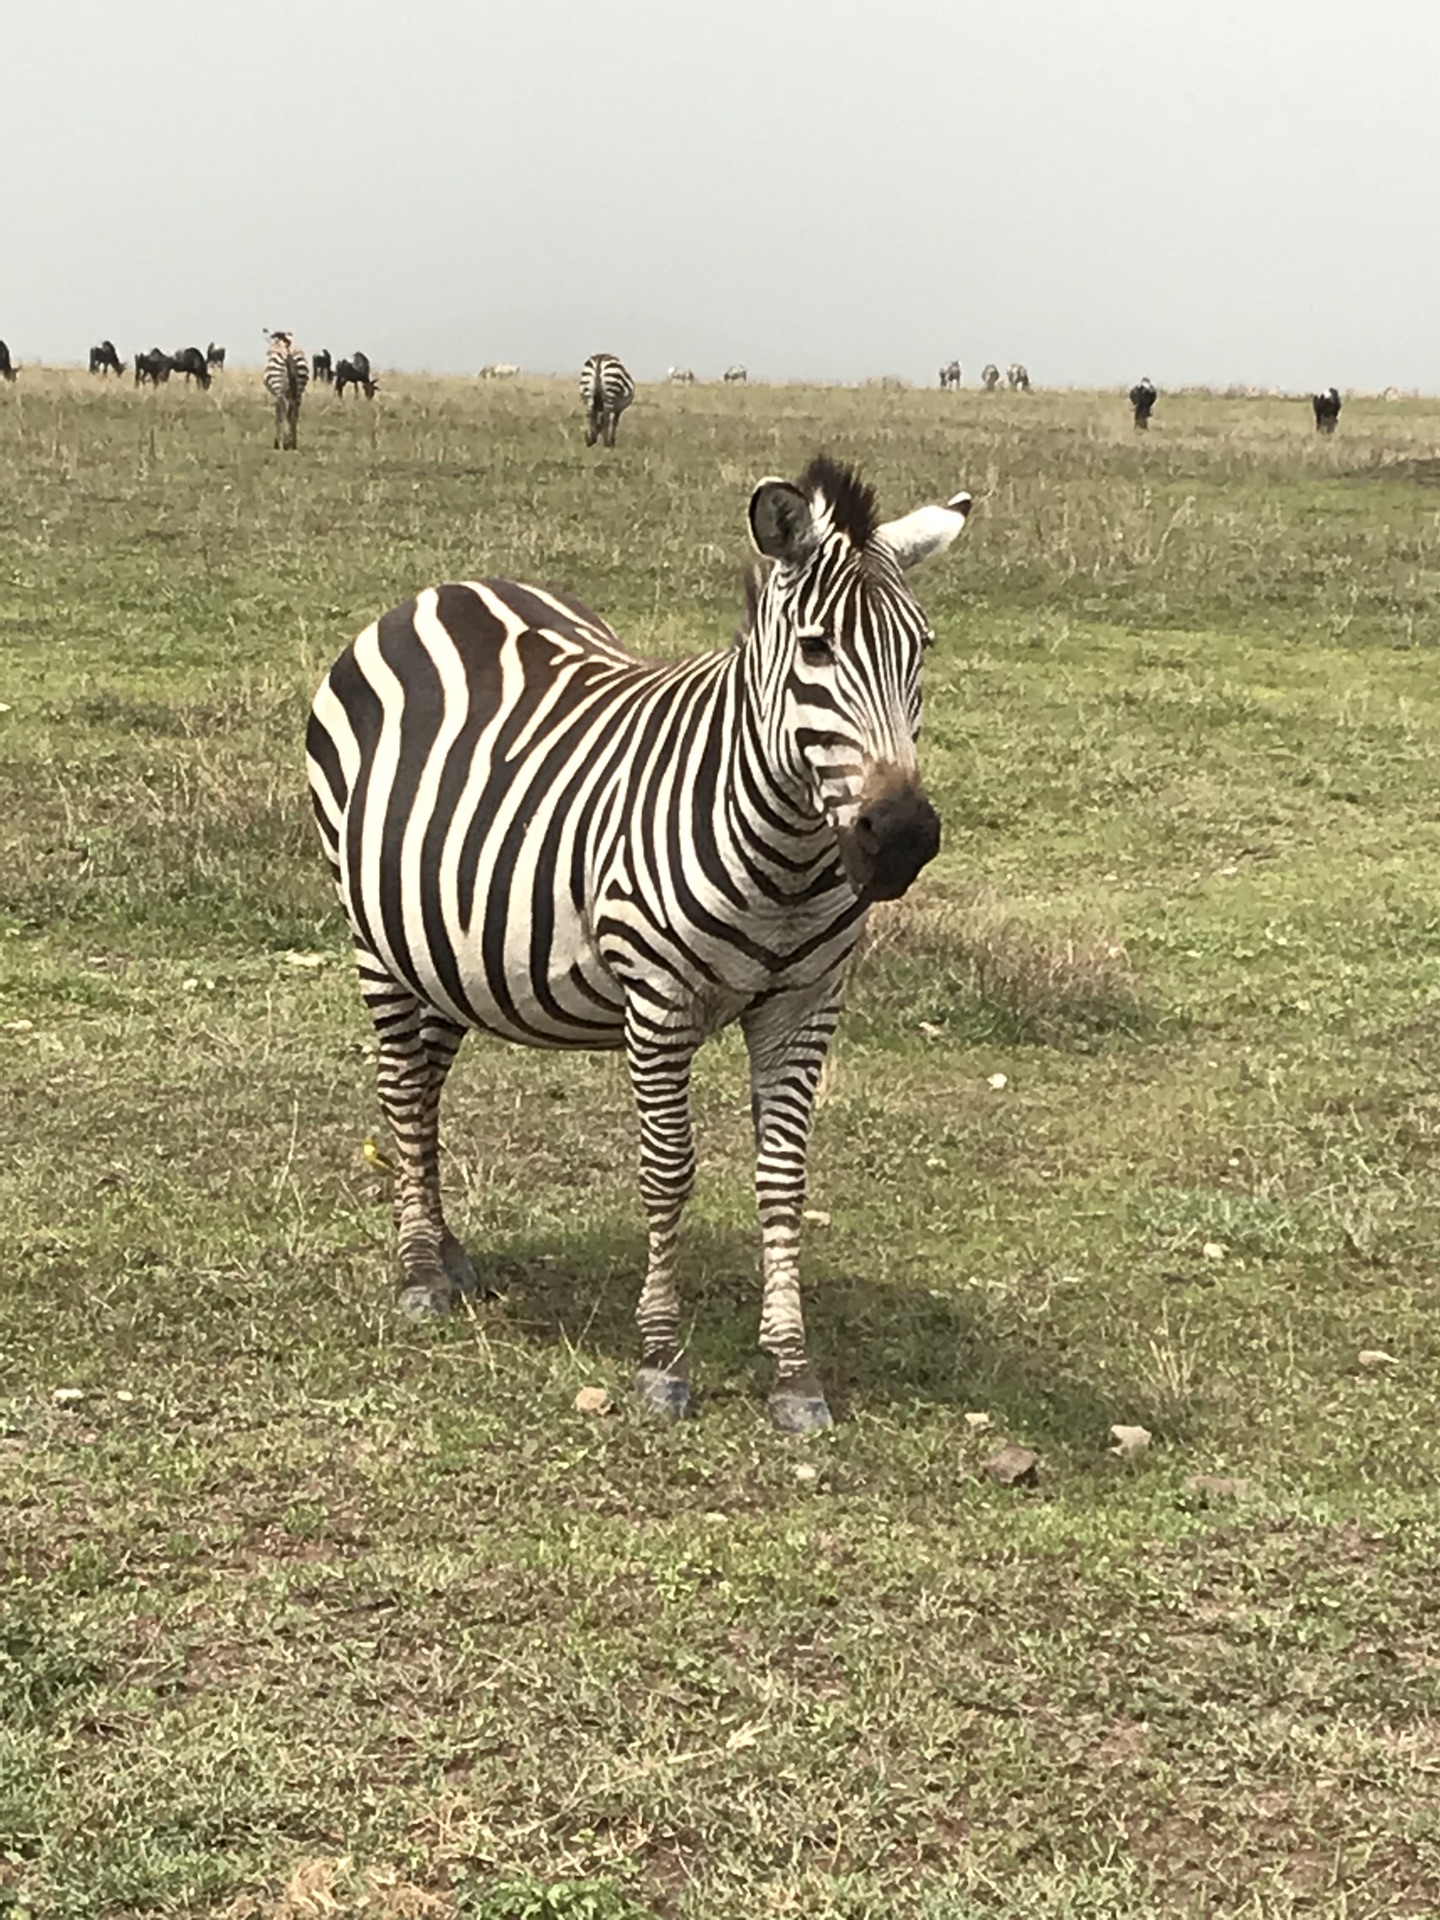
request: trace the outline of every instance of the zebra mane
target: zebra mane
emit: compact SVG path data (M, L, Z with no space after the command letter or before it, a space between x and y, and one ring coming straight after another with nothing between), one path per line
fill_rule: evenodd
M864 548L879 526L878 503L874 489L862 480L853 469L823 453L813 458L797 483L799 490L813 500L817 495L825 502L833 525L857 548Z

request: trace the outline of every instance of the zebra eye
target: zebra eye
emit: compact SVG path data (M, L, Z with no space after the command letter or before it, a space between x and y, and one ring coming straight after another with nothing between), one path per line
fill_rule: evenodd
M797 637L802 659L809 665L822 665L833 661L834 654L831 636L822 628L799 630Z

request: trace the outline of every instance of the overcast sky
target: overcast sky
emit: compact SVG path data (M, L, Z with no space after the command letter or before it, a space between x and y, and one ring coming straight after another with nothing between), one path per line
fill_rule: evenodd
M221 341L236 361L260 359L262 326L290 326L306 348L365 349L383 365L471 372L488 359L567 371L597 347L618 352L644 377L675 361L708 375L739 359L758 377L933 379L939 361L960 356L970 385L986 360L1024 359L1039 384L1218 383L1440 387L1440 14L1436 0L1208 0L710 0L558 0L316 4L39 0L6 11L0 69L0 331L18 360L76 361L104 334L122 350Z

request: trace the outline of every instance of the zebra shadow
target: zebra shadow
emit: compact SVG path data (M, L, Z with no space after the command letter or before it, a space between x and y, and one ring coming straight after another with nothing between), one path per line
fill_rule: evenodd
M1159 1418L1144 1383L1089 1379L1059 1339L972 1286L913 1284L840 1266L807 1248L804 1281L809 1349L837 1418L872 1410L923 1420L930 1409L989 1412L996 1427L1088 1447L1105 1438L1119 1404L1129 1419ZM493 1257L470 1242L481 1284L497 1297L479 1310L538 1351L571 1350L623 1373L636 1363L637 1338L633 1317L644 1261L644 1236L619 1226L586 1228L577 1222L563 1239L511 1244ZM687 1221L679 1277L683 1319L697 1400L703 1406L763 1399L770 1383L770 1364L757 1348L760 1299L758 1248L755 1233Z

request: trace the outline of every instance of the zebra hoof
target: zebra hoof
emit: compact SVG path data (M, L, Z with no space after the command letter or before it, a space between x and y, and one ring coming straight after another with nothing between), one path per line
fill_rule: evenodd
M642 1367L636 1372L635 1389L642 1405L647 1411L669 1421L693 1418L695 1410L692 1402L689 1380L683 1376L656 1368Z
M769 1397L768 1410L773 1423L779 1432L796 1435L805 1435L831 1429L834 1421L826 1400L817 1382L811 1379L798 1378L778 1385Z
M453 1285L448 1279L437 1283L416 1283L403 1286L398 1296L398 1308L403 1317L418 1321L445 1317L452 1311L455 1303Z

